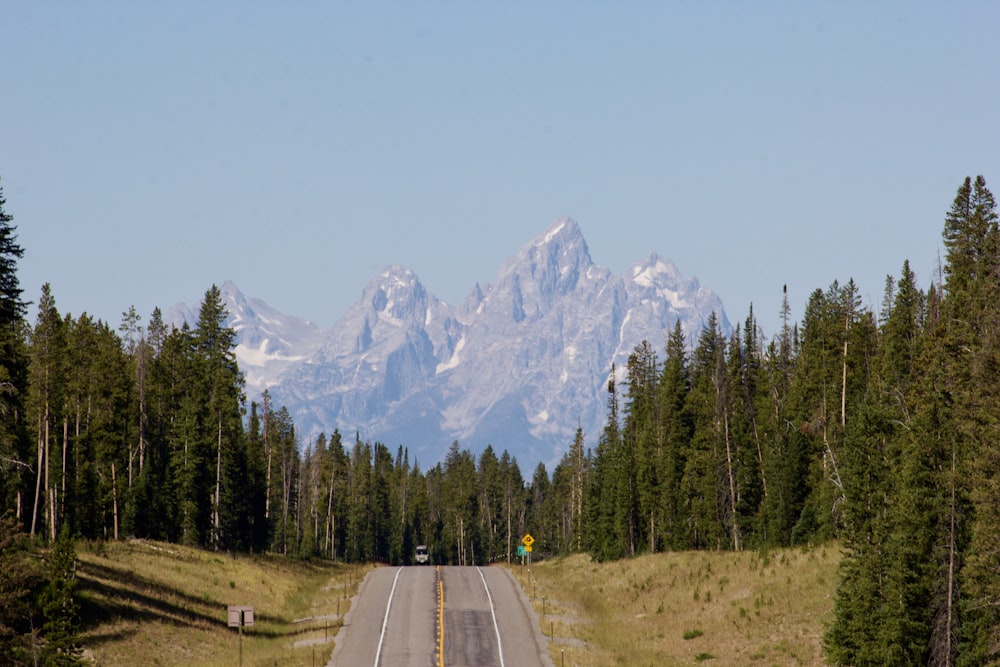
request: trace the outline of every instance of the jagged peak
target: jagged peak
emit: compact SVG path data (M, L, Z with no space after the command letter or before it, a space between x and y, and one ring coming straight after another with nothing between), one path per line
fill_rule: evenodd
M645 260L632 266L631 271L631 281L643 287L652 287L662 284L664 279L674 285L684 279L673 262L660 256L653 251Z
M586 264L592 264L587 243L581 230L576 221L566 215L556 221L542 237L543 245L556 245L562 249L562 255L575 248Z
M403 266L394 264L390 264L385 266L371 282L379 284L381 286L406 287L420 282L415 272Z
M369 312L378 313L381 319L387 318L396 323L414 318L421 322L426 316L426 309L432 305L431 301L436 301L427 292L415 272L399 265L387 265L375 276L370 281L364 290L360 302Z
M401 265L387 265L371 279L364 289L362 299L367 301L372 293L382 292L388 294L411 291L419 292L423 290L422 284L415 272Z
M521 248L517 255L510 257L501 268L501 276L523 264L549 263L553 262L563 266L568 264L583 268L592 264L587 244L577 223L570 216L562 216L532 241Z
M574 219L567 215L563 215L558 218L545 232L534 240L532 244L535 246L545 245L554 241L562 243L574 240L583 240L581 232L578 225Z
M496 282L486 288L482 305L488 309L487 303L506 296L514 297L515 285L522 293L524 312L528 313L545 309L541 302L547 303L557 295L569 294L576 288L582 278L588 278L593 264L584 238L577 223L570 216L562 216L532 241L522 247L517 254L510 257L501 265ZM507 313L506 303L500 308Z

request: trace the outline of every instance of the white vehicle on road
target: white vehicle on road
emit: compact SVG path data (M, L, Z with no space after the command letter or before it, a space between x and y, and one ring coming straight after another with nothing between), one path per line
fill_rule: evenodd
M417 545L415 552L415 561L419 564L425 564L429 563L429 556L428 549L426 545Z

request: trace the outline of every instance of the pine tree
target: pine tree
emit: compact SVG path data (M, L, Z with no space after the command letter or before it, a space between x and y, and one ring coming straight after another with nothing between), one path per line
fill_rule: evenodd
M552 473L552 503L548 510L557 516L559 525L556 551L562 553L579 552L582 548L584 526L583 521L583 511L588 463L584 450L584 431L578 427L572 444Z
M48 283L43 286L36 323L31 334L30 348L31 354L30 401L29 406L32 421L35 425L37 453L34 459L35 467L35 486L30 533L33 537L47 527L53 542L56 529L56 504L52 494L52 463L53 441L60 418L59 410L62 400L61 392L65 382L64 372L66 359L63 323Z
M41 659L44 665L55 667L70 667L87 664L81 657L81 639L79 634L80 616L79 605L76 600L75 593L77 584L76 575L76 556L73 542L69 535L68 530L62 530L51 551L48 566L48 584L42 596L42 608L45 618L43 629L45 640L42 646Z
M662 543L663 526L659 521L662 486L660 478L660 460L663 455L663 445L659 414L659 389L660 369L656 354L648 341L642 341L629 357L626 377L627 395L623 445L628 453L631 464L626 488L629 493L628 501L634 508L629 511L630 520L634 516L634 523L629 528L636 550L647 548L651 552L656 552L658 543Z
M493 449L492 445L488 445L480 455L477 468L478 504L478 523L480 531L483 536L485 550L489 559L503 552L503 541L502 524L503 510L502 506L503 496L503 482L500 462Z
M681 323L678 319L666 345L666 356L660 380L659 414L661 422L660 427L663 439L663 453L659 460L659 471L658 476L661 481L660 522L663 527L664 547L672 549L681 549L686 545L685 531L682 516L681 482L686 462L686 456L693 431L691 415L686 406L691 387L686 343Z
M18 243L12 215L5 211L6 200L0 187L0 507L22 508L21 518L27 518L27 509L31 506L26 497L32 476L30 472L30 447L26 429L24 404L27 393L28 358L24 345L24 337L26 306L22 299L22 292L17 273L17 263L23 256L24 250Z
M243 510L242 524L248 549L252 552L264 551L267 547L269 540L269 527L266 512L267 499L265 455L262 442L261 427L257 404L252 402L244 444L247 469L246 484L239 495L239 504Z
M128 530L137 536L165 540L175 535L176 495L172 482L170 424L176 415L173 411L177 392L175 371L170 363L171 355L167 348L171 335L163 321L160 309L155 307L137 348L136 392L141 394L138 407L139 453L140 461L138 478L131 492L127 515Z
M198 323L194 333L195 351L199 366L198 388L203 392L205 411L201 419L201 442L207 457L214 459L214 488L211 494L211 544L215 549L226 548L229 538L223 529L224 522L231 527L233 523L232 513L238 509L226 504L223 494L224 487L229 486L227 495L231 503L236 495L235 488L245 482L245 459L238 456L242 435L242 421L241 414L243 379L237 365L234 351L236 331L225 325L228 315L219 290L214 284L206 293L200 309Z
M551 509L553 504L551 482L544 464L540 461L534 469L530 485L527 508L527 524L525 532L530 533L535 538L535 542L532 546L533 551L543 554L551 552L553 547L553 537L557 532Z
M728 455L731 459L732 477L732 503L739 528L739 546L744 549L757 541L756 531L766 492L766 477L764 473L764 452L766 447L762 440L758 416L758 404L763 402L759 394L761 358L757 350L757 329L752 307L742 331L737 327L727 349L727 411L729 427Z
M686 548L718 548L738 542L738 529L732 507L726 453L726 438L728 434L726 420L727 388L725 384L725 342L719 330L717 317L713 312L699 337L691 365L691 390L687 398L686 410L691 414L693 430L689 448L685 455L685 465L681 483L683 509L682 517L686 527Z
M296 517L298 510L298 483L300 472L300 459L298 449L298 443L292 418L286 407L282 406L269 417L266 428L267 438L271 451L274 467L270 518L272 541L272 549L283 554L294 553L297 547ZM364 494L368 493L368 477L370 469L370 448L365 448L365 479ZM370 555L370 551L358 552L355 561L363 560L362 553Z
M888 515L890 533L884 543L889 570L884 578L886 604L876 644L884 648L883 660L892 664L929 664L933 653L943 659L932 664L953 664L955 649L953 640L956 616L955 557L959 546L954 529L964 504L955 493L958 489L955 466L959 452L965 449L958 422L952 393L957 368L953 363L952 340L939 329L928 342L920 359L921 377L912 390L914 405L909 427L901 436L899 462L894 474L891 505Z
M75 321L68 317L64 321L65 337L69 342L66 359L66 379L62 387L63 402L61 423L62 449L62 467L73 480L62 492L74 505L68 508L71 527L77 524L88 529L87 537L119 537L122 532L131 533L133 526L129 521L134 507L130 477L130 391L133 382L121 341L109 326L84 314Z
M595 559L603 561L621 558L630 553L630 545L628 528L630 521L630 508L634 507L633 498L628 491L629 459L623 443L619 413L619 396L617 387L616 368L613 363L607 386L607 422L602 432L594 458L593 469L590 479L587 507L587 536L588 550Z
M370 507L371 495L371 477L372 451L370 446L361 440L361 436L357 435L352 449L348 482L346 553L346 559L350 562L361 562L370 561L374 556L374 531Z
M372 561L384 563L393 562L391 546L397 541L398 516L397 507L392 501L390 487L392 483L393 458L387 447L381 443L375 443L373 450L372 465L370 509L372 513L372 532L373 536Z
M997 205L982 176L976 177L969 193L969 178L964 183L946 220L945 243L947 248L945 313L947 325L958 343L954 351L959 377L952 389L958 415L960 440L953 452L951 494L948 510L949 560L945 572L948 624L936 623L931 647L935 657L953 651L952 634L958 634L957 664L975 665L1000 663L1000 535L1000 485L996 472L1000 457L996 434L1000 428L1000 394L996 380L1000 372L1000 251Z
M925 614L924 608L899 607L896 601L914 595L927 595L910 580L915 571L898 572L895 567L923 566L920 555L907 557L902 549L910 547L907 525L893 526L914 516L914 502L922 502L921 491L914 495L900 484L900 479L917 481L921 453L912 451L903 459L903 444L908 438L908 432L918 425L911 420L910 384L916 371L922 336L923 302L907 261L898 282L889 280L895 289L887 291L888 304L883 307L877 378L862 407L846 431L841 460L844 484L843 524L839 536L845 552L840 568L841 579L836 594L834 623L825 637L829 656L838 664L877 665L918 660L925 650L917 648L920 632L913 631L926 623L911 614Z
M327 508L324 535L324 552L328 553L334 560L345 557L344 545L347 510L348 487L347 483L348 477L349 461L343 446L341 434L336 429L331 436L327 448L327 458L328 478L326 491L327 495ZM419 484L414 490L419 494ZM417 512L414 516L421 516Z
M411 484L409 457L408 450L401 445L397 449L395 461L390 472L389 485L390 504L392 509L389 542L389 562L396 564L406 564L410 562L417 543L412 541L412 533L406 529L411 492Z
M998 245L996 202L980 176L973 182L968 176L959 189L951 209L946 216L945 227L943 235L947 252L945 268L946 284L952 318L972 328L975 324L972 318L986 310L989 296L996 288Z
M0 515L0 664L11 665L26 665L32 662L33 607L32 598L34 593L44 582L44 577L37 565L37 560L29 550L27 538L17 520L11 512Z
M210 546L212 542L212 494L215 478L214 434L206 432L205 376L195 352L195 335L185 324L180 330L174 330L165 342L163 354L163 369L168 390L167 427L166 439L169 444L170 461L168 479L172 494L170 502L174 510L170 532L184 545Z
M443 538L448 552L447 561L453 564L462 565L475 564L477 556L478 533L477 524L477 498L475 462L469 450L462 450L457 441L453 441L445 456L441 492L444 526Z
M423 533L423 527L427 512L426 484L418 464L414 462L406 471L406 497L402 519L401 562L406 565L413 564L416 547L420 545L426 545L426 539Z
M518 537L523 535L526 531L526 494L524 481L516 460L505 450L501 456L500 460L503 482L503 508L505 520L505 536L504 547L508 563L511 559Z

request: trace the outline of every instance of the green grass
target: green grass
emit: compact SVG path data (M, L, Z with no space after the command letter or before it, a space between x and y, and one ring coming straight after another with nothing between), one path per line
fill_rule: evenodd
M256 624L243 630L242 645L244 666L326 664L333 649L333 640L366 568L317 561L303 561L274 556L232 556L159 542L135 540L78 547L83 643L86 655L102 666L131 665L187 665L207 667L238 664L240 645L238 630L227 627L228 605L253 605Z
M706 661L729 665L823 665L822 634L831 618L840 549L834 542L817 547L755 552L690 552L649 555L610 563L596 563L584 554L534 563L530 573L519 567L512 568L538 613L543 634L554 635L548 646L555 665L573 667L691 665Z
M755 552L694 552L651 555L599 565L583 554L533 564L532 569L512 568L538 613L554 664L560 667L650 666L693 665L698 663L756 665L822 665L821 635L831 616L839 552L836 543L813 548ZM87 656L102 666L153 665L231 666L238 663L239 635L227 625L227 605L254 605L257 623L243 635L243 665L326 665L350 599L368 568L271 556L232 556L157 542L131 541L78 547L83 637Z

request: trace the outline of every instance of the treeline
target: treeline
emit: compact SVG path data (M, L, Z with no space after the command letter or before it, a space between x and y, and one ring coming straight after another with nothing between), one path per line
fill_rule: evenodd
M828 659L842 665L980 665L1000 662L1000 235L995 199L982 178L964 180L945 219L943 238L946 254L939 279L921 291L907 262L897 278L887 277L879 312L863 308L853 281L811 294L801 324L789 325L786 300L784 325L774 341L763 341L752 314L725 340L710 320L690 355L679 327L669 337L663 362L645 342L630 356L621 388L610 382L608 419L594 457L581 456L579 441L555 472L555 483L562 485L560 547L578 540L598 558L615 558L664 549L742 549L838 538L845 549L833 621L825 636Z
M1000 240L995 202L981 177L964 181L944 222L945 259L939 275L924 291L906 262L897 278L888 276L878 309L865 307L852 280L811 293L801 322L792 322L786 294L779 333L766 341L752 311L732 332L723 333L714 315L699 333L673 328L662 351L645 342L635 348L624 369L610 369L606 424L593 451L580 430L551 474L540 463L525 480L515 459L490 447L477 456L453 443L444 460L423 471L407 450L333 432L302 443L288 411L265 395L247 403L219 290L207 290L195 326L167 329L157 309L144 327L132 308L116 330L87 316L60 316L49 287L43 287L35 322L28 324L15 270L20 251L7 215L0 229L0 498L29 536L53 543L61 533L89 539L153 538L239 552L271 551L300 556L408 564L416 544L429 544L434 562L464 564L511 558L523 534L531 531L537 556L584 551L604 560L666 550L771 548L838 538L845 552L833 623L826 634L828 657L837 664L983 664L1000 658L1000 385Z
M513 551L529 520L530 495L514 459L505 452L498 458L490 446L477 458L454 442L444 461L423 473L402 446L392 453L386 445L355 439L346 443L338 431L302 444L287 408L273 406L268 393L247 405L234 352L235 331L225 325L228 314L217 286L206 291L195 327L167 328L157 308L144 328L134 310L126 312L117 331L89 316L60 316L49 286L44 285L35 323L23 332L26 393L9 396L25 419L7 421L2 482L6 510L12 510L30 536L53 542L62 531L87 540L150 538L233 552L274 552L303 557L320 556L351 561L409 562L416 544L430 544L435 562L483 563Z

